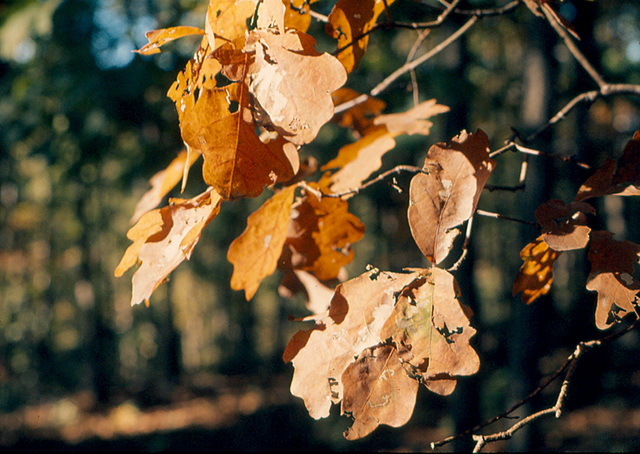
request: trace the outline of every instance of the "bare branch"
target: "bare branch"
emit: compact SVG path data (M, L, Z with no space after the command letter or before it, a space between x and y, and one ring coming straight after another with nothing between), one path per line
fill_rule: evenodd
M466 23L450 36L428 52L412 61L408 62L388 76L369 92L369 94L363 94L351 100L336 106L334 113L338 114L347 110L366 101L369 96L373 97L387 89L393 82L406 73L413 70L443 50L459 38L479 20L478 16L472 16Z
M399 165L386 171L374 178L361 185L360 187L356 188L340 193L328 193L330 194L321 193L322 198L323 197L340 198L348 195L352 195L357 194L370 186L379 182L383 180L391 175L397 174L403 171L415 173L427 173L423 168L415 166L405 165Z
M572 354L568 356L564 363L535 390L506 411L486 422L478 425L473 428L437 442L431 442L431 448L434 449L471 434L473 440L477 442L473 452L480 452L487 443L511 438L513 434L526 425L543 416L550 414L554 414L556 418L560 418L564 409L564 406L571 382L572 377L579 361L585 353L593 348L599 347L624 335L631 331L637 326L640 319L637 319L624 328L601 339L581 342L577 345ZM487 435L472 435L479 430L490 425L499 420L505 418L541 392L564 373L564 380L554 406L529 415L505 431Z

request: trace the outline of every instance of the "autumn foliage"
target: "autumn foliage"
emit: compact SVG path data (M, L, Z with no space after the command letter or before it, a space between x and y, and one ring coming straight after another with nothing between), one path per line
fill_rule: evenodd
M425 101L402 113L384 113L385 103L343 86L367 51L368 33L393 0L337 0L327 20L326 33L336 40L336 55L316 51L314 38L306 33L313 1L251 0L210 0L203 28L179 27L148 32L149 43L137 52L156 54L164 44L187 35L201 35L200 45L167 93L176 107L185 148L167 168L150 179L152 187L139 203L128 236L131 242L115 272L118 277L135 265L131 304L145 303L181 262L189 258L205 227L214 221L222 203L261 195L266 189L272 196L246 220L246 230L230 244L227 257L234 267L230 285L252 299L264 278L278 270L282 272L281 294L306 293L312 326L292 336L283 357L295 367L290 392L303 399L311 418L327 418L333 403L354 420L345 436L349 439L363 438L381 424L399 427L410 419L420 384L440 396L452 393L459 378L476 373L481 363L470 342L476 332L451 267L442 264L464 258L455 241L472 220L486 184L498 162L484 131L464 132L429 147L423 166L415 170L408 196L407 221L416 244L430 266L394 272L371 268L347 280L344 267L354 259L352 245L364 237L366 227L349 209L349 199L380 170L383 155L395 147L398 135L429 135L432 117L449 111L435 100ZM585 248L591 268L585 288L597 292L595 323L603 331L637 308L640 283L634 276L634 267L640 258L640 245L614 239L611 233L589 228L589 219L597 213L591 200L606 195L627 196L640 195L640 131L632 137L618 161L608 160L589 177L571 200L549 200L534 212L540 231L520 252L523 262L512 288L528 304L551 290L554 264L560 254ZM354 141L336 151L336 157L318 170L312 160L300 161L299 152L329 120L353 132ZM186 185L189 168L202 156L202 176L209 189L189 200L171 198L167 207L155 208L177 184ZM554 10L545 2L543 12L528 0L526 4L537 14ZM362 100L336 113L336 107L357 99Z

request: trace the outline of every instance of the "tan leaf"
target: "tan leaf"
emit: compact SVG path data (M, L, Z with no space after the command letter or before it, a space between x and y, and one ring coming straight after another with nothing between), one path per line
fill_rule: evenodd
M603 231L594 231L591 235L591 242L588 254L588 258L592 265L590 273L587 279L586 289L598 292L597 306L595 316L596 325L599 329L604 330L628 313L635 313L639 304L640 282L634 276L634 268L640 259L640 245L627 241L615 241L611 233Z
M247 41L246 52L255 52L255 59L248 68L249 88L255 102L256 114L261 119L259 123L264 126L271 127L288 140L298 145L309 143L315 138L320 128L332 118L334 110L331 94L346 82L346 74L341 64L332 56L326 53L321 54L314 49L315 40L309 35L294 31L277 34L269 30L258 29L251 32Z
M422 270L422 278L413 282L402 290L394 309L393 315L389 318L381 334L382 339L391 337L399 351L398 355L409 375L413 377L420 377L425 386L434 392L441 394L450 394L455 386L455 377L474 374L479 369L479 357L469 343L476 331L470 324L466 308L459 302L459 289L454 277L445 270L434 267L429 270Z
M640 195L640 131L637 131L632 138L626 145L621 156L617 162L611 159L606 160L596 171L592 176L588 178L578 191L575 201L581 201L589 198L607 195L616 195L625 196Z
M135 305L143 301L147 302L153 292L182 261L189 258L205 226L218 214L221 197L210 187L207 191L189 200L174 200L166 207L145 213L126 235L134 242L126 251L114 274L119 277L137 261L142 263L132 278L132 295L131 304Z
M552 249L556 251L563 251L583 248L588 244L590 228L584 224L586 223L585 214L595 214L595 209L589 204L582 202L573 202L567 206L562 200L554 199L541 204L536 210L535 213L536 220L540 223L542 231L542 238L547 245Z
M339 0L333 8L329 16L329 22L326 27L327 33L338 40L339 53L338 58L348 72L354 71L365 53L369 39L368 34L381 14L387 6L392 4L395 0L361 0L357 1L345 0Z
M231 43L238 48L243 48L245 37L247 30L247 21L256 12L257 0L210 0L207 11L205 22L205 28L210 47L213 51L221 45L225 43Z
M205 34L205 31L197 27L187 26L179 26L168 28L150 31L145 34L149 42L139 50L135 50L133 51L145 55L149 55L159 53L161 52L160 47L166 43L182 37L194 35L201 35Z
M306 271L290 269L283 277L278 289L281 296L289 298L298 293L302 293L306 294L307 298L305 305L310 312L315 315L324 313L328 308L334 293L334 288L327 286L324 282L319 280L312 274Z
M183 189L189 167L198 159L200 153L196 151L190 152L187 150L182 150L179 154L169 165L167 168L155 174L149 181L152 187L143 195L137 204L130 222L135 223L143 214L157 206L162 200L175 186L178 182L183 181Z
M189 146L200 151L204 156L203 175L206 182L215 188L224 198L251 197L259 195L266 186L291 179L296 174L299 163L296 147L280 138L264 144L257 135L247 107L249 101L246 86L241 83L227 85L224 89L204 90L189 115L185 115L181 126L183 139Z
M381 345L372 348L366 349L347 367L342 376L342 381L344 385L344 395L342 405L342 414L349 414L354 420L352 425L345 433L345 438L352 440L360 439L368 435L382 423L393 427L400 427L408 422L414 410L419 382L411 378L405 373L401 362L398 357L397 350L393 345Z
M317 326L313 330L301 331L294 336L285 350L284 359L293 363L295 369L291 387L291 394L302 397L311 416L317 419L328 416L331 404L342 402L342 413L351 415L354 419L353 427L345 434L348 439L362 438L381 424L396 426L404 424L412 412L419 382L423 382L430 390L443 394L453 392L457 376L472 374L479 368L479 358L468 342L475 332L469 324L465 308L458 301L458 290L452 275L443 270L417 270L406 273L389 273L374 269L360 276L338 285L328 312L323 316L317 317Z
M331 191L337 194L349 191L358 188L364 180L380 168L383 156L396 145L395 137L402 134L419 134L428 135L432 124L427 118L448 111L448 107L437 104L435 100L428 100L403 113L380 115L373 120L374 126L368 129L364 136L354 143L346 145L340 149L337 157L323 166L322 170L338 168L337 172L324 176L320 186L328 186Z
M234 266L234 270L231 280L231 287L236 290L244 290L246 299L250 300L254 295L263 279L275 271L286 238L290 217L292 203L296 186L290 186L277 193L269 199L257 210L248 217L246 230L233 241L228 250L227 258Z
M320 317L314 329L300 332L293 337L286 349L284 357L285 361L291 361L295 369L291 385L291 393L303 399L311 417L317 419L329 416L331 404L340 402L343 397L343 388L342 377L345 370L361 352L368 348L375 347L381 342L380 333L386 320L392 312L395 301L394 294L418 277L418 273L400 274L383 272L373 270L337 286L330 308L324 317Z
M523 263L519 270L513 285L513 296L522 291L522 299L526 304L530 304L539 297L548 293L551 287L553 280L553 266L557 258L561 253L550 248L541 236L534 241L523 248L520 253Z
M308 271L321 280L327 280L336 278L342 268L353 260L353 250L350 246L364 237L364 226L359 219L348 211L348 203L342 199L325 197L320 199L307 190L302 198L297 201L293 208L292 218L287 237L286 245L291 251L291 265L293 269Z
M436 144L430 148L423 166L423 172L413 177L410 187L410 198L408 212L409 223L413 237L422 252L434 265L439 263L446 258L459 231L455 228L473 215L482 190L495 164L489 157L489 144L487 136L480 130L475 134L469 134L464 131L449 144Z

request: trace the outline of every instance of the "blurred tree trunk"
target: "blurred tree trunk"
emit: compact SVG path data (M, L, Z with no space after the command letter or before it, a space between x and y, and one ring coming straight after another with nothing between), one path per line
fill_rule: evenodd
M521 400L537 387L540 376L538 365L539 353L543 350L542 341L549 338L548 327L543 322L542 312L549 306L548 296L542 297L532 305L526 306L518 295L512 298L512 311L507 335L508 343L508 362L510 382L509 407ZM557 106L552 105L552 100L557 98L554 90L556 78L554 70L556 66L553 51L557 38L554 32L546 23L538 21L530 21L527 28L529 45L525 53L523 71L523 96L521 113L523 133L527 135L542 126L552 115ZM525 219L532 219L536 208L550 198L549 183L553 181L554 165L548 157L533 157L528 160L525 190L518 194L519 211ZM517 432L509 442L508 449L513 452L530 450L539 445L540 438L536 434L536 424L530 424ZM548 130L537 138L531 146L542 151L553 153L553 136ZM539 236L539 231L527 227L520 229L520 244L524 246ZM536 400L529 402L514 414L525 416L537 411ZM519 266L512 269L510 282L512 283Z

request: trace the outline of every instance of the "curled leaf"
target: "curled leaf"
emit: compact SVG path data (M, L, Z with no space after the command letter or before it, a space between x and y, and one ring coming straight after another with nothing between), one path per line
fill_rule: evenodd
M197 27L189 26L179 26L168 28L150 31L145 34L149 42L144 46L138 50L132 51L145 55L149 55L159 53L161 52L160 47L170 41L187 36L196 35L204 35L205 31Z
M554 199L541 204L536 210L535 213L536 220L540 223L542 231L542 238L547 245L552 249L556 251L563 251L583 248L588 244L590 228L584 224L586 223L585 214L595 214L594 208L589 204L582 202L573 202L567 206L562 200Z

